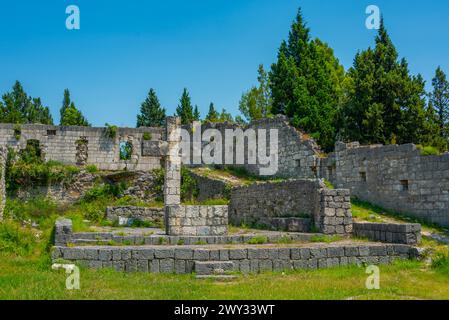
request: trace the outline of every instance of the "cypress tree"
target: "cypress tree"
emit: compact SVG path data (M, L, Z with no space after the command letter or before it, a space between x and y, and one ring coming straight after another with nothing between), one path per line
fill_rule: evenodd
M191 123L194 119L193 108L191 103L191 99L188 92L186 88L184 88L182 95L180 99L180 103L176 109L176 115L181 118L181 123L183 124L187 124Z
M165 108L162 108L158 99L155 91L151 88L144 102L141 104L140 113L137 117L137 127L145 126L146 127L156 127L163 126L165 122L166 112Z

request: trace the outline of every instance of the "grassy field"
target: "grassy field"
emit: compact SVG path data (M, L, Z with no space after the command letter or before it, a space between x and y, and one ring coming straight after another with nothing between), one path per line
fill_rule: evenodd
M364 287L367 276L363 267L353 267L281 273L269 273L257 275L239 276L231 282L217 282L210 280L196 280L193 275L166 275L142 273L125 274L109 270L92 270L82 269L80 276L81 290L65 290L65 271L53 271L47 263L38 260L2 255L0 259L0 299L250 299L397 299L449 299L449 277L446 269L428 267L418 261L401 261L389 266L382 266L380 276L380 290L369 290Z
M166 275L143 273L126 274L108 270L95 270L81 269L81 290L65 290L66 274L61 270L52 270L48 252L51 242L51 230L56 216L60 215L60 208L45 202L37 202L25 204L10 202L7 207L39 221L39 228L24 226L13 219L0 224L0 299L250 299L421 299L449 299L449 248L432 240L424 238L421 246L428 249L427 258L422 261L399 261L392 265L380 267L380 290L369 290L365 288L365 282L368 276L365 272L365 268L357 266L309 271L294 271L283 273L266 273L258 275L237 275L237 278L229 282L216 282L212 280L197 280L194 275ZM354 202L353 207L354 216L359 220L378 221L409 221L366 203ZM86 228L78 212L85 208L74 207L63 213L75 219L78 229ZM90 204L97 211L104 203L98 201ZM425 225L425 229L435 232L446 232L440 229Z

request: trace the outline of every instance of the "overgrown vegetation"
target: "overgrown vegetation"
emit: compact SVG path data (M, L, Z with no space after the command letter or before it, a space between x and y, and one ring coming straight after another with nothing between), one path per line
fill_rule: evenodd
M117 137L118 127L115 125L111 125L107 123L106 122L104 132L105 136L109 138L110 139L115 139L116 135Z
M30 187L39 185L44 186L57 183L62 183L68 186L73 180L74 176L81 171L78 167L70 165L65 165L56 161L50 161L46 162L42 159L42 155L37 141L37 144L32 141L29 141L25 149L21 150L18 155L13 149L9 148L6 164L6 188L9 193L14 193L19 187L23 186Z

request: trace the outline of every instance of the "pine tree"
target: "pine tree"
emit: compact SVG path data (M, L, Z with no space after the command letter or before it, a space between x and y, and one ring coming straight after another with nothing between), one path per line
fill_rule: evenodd
M194 110L193 115L193 119L196 121L200 121L201 119L201 115L200 113L197 105L196 104Z
M11 91L3 95L3 102L0 102L0 108L1 112L0 117L0 121L6 123L29 123L54 124L48 107L43 106L40 98L33 98L28 96L24 90L20 82L16 81Z
M181 123L184 124L190 124L194 119L193 110L191 102L191 99L188 92L186 88L184 88L182 95L180 99L180 103L176 109L176 115L181 118Z
M269 75L269 81L272 98L272 114L284 114L292 119L292 124L311 134L325 150L331 150L334 145L336 133L337 115L342 100L343 92L342 86L345 78L344 69L335 57L332 49L326 44L317 39L311 41L310 30L306 25L299 8L296 19L292 25L287 42L283 41L279 49L277 62L272 65Z
M223 108L222 111L219 116L219 122L228 122L233 123L234 121L234 120L231 114L227 112L225 108Z
M439 66L436 70L434 78L432 80L433 91L430 93L429 100L430 103L436 111L437 117L436 121L437 121L439 128L439 133L441 137L447 140L449 136L449 83L447 79L446 80L446 75Z
M165 122L166 112L165 108L162 108L158 99L155 91L151 88L144 102L141 104L140 113L137 117L137 127L158 127L163 126Z
M213 103L211 102L209 106L209 110L207 115L204 121L213 122L211 123L218 122L219 118L219 115L215 108Z
M60 125L63 126L90 126L90 125L86 118L82 115L81 111L77 109L73 101L71 101L69 89L64 89L64 96L62 106L60 110L61 117L60 120Z
M271 114L272 103L271 94L269 87L269 80L268 75L264 69L263 65L259 65L258 74L258 78L259 86L257 87L253 86L250 90L242 95L239 105L239 110L245 117L249 121L256 120L269 117Z
M364 144L377 143L387 144L392 143L422 143L428 135L429 126L427 122L428 115L426 111L424 81L420 75L416 76L411 76L405 59L398 60L398 54L388 34L382 19L376 40L374 49L370 48L356 55L353 67L349 70L346 90L347 100L342 111L343 122L342 135L347 140L359 141Z

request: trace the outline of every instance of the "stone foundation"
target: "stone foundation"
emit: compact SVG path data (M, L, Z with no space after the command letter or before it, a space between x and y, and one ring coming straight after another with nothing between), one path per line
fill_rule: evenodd
M343 235L352 233L353 225L349 190L340 189L338 190L321 189L319 192L319 210L316 211L315 220L315 224L322 233L327 234L336 234Z
M228 206L191 206L179 205L177 206L166 206L167 232L168 235L176 236L183 235L199 236L214 235L223 235L227 234L228 228Z
M107 207L106 212L106 219L110 221L119 221L119 225L126 225L135 220L151 222L156 222L156 223L164 221L164 208L135 207L137 206L117 206L115 207Z
M359 237L363 237L374 241L378 241L392 243L399 243L406 244L415 245L419 243L421 239L421 224L403 224L381 223L360 223L358 222L353 224L354 235Z
M279 248L258 246L246 247L202 246L159 246L101 247L96 246L88 247L55 247L52 252L52 260L60 258L93 268L113 268L118 271L134 272L171 273L183 274L194 272L197 263L203 267L201 270L209 268L205 262L228 262L225 267L230 270L245 273L255 273L267 271L275 271L323 268L358 264L386 264L391 262L395 259L408 259L417 256L417 250L411 246L398 244L375 244L371 243L345 244L312 244Z

